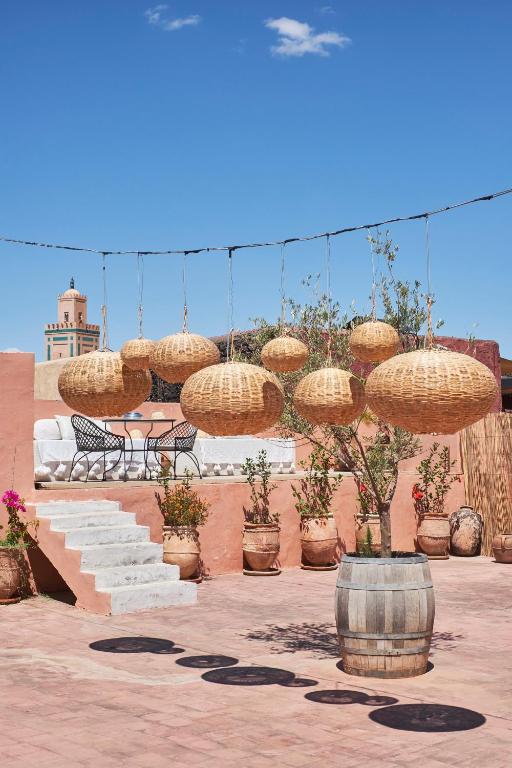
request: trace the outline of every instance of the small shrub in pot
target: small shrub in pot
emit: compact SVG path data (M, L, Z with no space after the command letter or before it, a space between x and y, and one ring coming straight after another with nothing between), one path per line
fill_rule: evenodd
M38 521L28 521L24 519L26 508L23 500L15 490L5 490L1 500L7 511L7 526L0 526L0 601L7 602L17 600L23 592L28 591L28 569L24 551L35 544L30 535L30 529L37 530Z
M245 476L250 489L250 507L243 507L244 515L243 547L244 567L249 570L261 572L270 572L279 553L280 548L279 533L279 513L270 509L270 495L277 485L271 482L271 464L268 460L266 450L261 450L255 459L247 458L241 467L241 471Z

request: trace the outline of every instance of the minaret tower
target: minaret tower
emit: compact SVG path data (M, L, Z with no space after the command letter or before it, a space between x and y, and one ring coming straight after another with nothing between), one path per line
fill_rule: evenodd
M77 356L99 349L99 325L87 324L87 297L75 289L74 279L70 278L70 288L58 297L58 322L45 325L45 360L52 360Z

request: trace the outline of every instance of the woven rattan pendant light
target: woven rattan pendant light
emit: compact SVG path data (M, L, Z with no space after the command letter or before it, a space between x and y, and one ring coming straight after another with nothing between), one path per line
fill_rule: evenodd
M106 274L105 253L102 264L104 298L102 309L103 324L102 333L102 350L72 358L63 368L58 379L58 388L63 401L75 411L90 417L113 416L120 416L129 411L134 410L144 402L150 394L152 381L149 371L143 370L132 370L124 364L119 353L108 350L106 283Z
M167 336L157 342L151 356L150 367L161 379L170 383L177 384L184 383L191 375L204 368L218 363L220 359L220 352L216 345L209 339L197 334L190 333L188 329L188 314L186 284L186 259L187 255L186 251L183 255L182 277L183 297L183 327L182 332Z
M144 338L143 333L143 273L144 266L142 254L137 253L137 271L138 293L138 308L137 308L139 332L137 338L128 341L124 343L120 351L121 357L125 365L134 370L149 370L150 366L150 359L155 347L155 342L149 339Z
M233 285L232 262L233 249L228 250L229 306L229 331L227 343L227 362L207 367L188 378L183 387L180 398L181 408L186 419L195 426L212 435L246 435L258 433L272 426L280 417L284 407L284 390L274 374L260 367L247 363L233 361L234 344L233 337Z
M347 425L352 422L363 413L365 406L365 393L364 388L360 380L350 372L333 367L319 369L309 374L300 381L295 390L293 400L294 406L299 414L313 424Z
M355 358L363 362L381 362L390 358L396 354L399 346L399 337L397 331L390 324L373 319L357 326L352 332L350 336L349 343L350 349Z
M281 303L280 335L266 343L261 350L261 363L269 370L280 373L287 373L299 370L303 367L309 356L308 348L303 342L289 335L286 324L286 301L284 292L285 254L285 243L281 243L281 283L280 287Z

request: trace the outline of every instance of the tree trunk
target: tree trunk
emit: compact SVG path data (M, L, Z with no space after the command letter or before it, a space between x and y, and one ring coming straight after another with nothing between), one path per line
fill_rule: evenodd
M392 553L391 546L391 528L390 507L390 503L383 502L377 505L377 510L380 518L381 540L381 557L391 557Z

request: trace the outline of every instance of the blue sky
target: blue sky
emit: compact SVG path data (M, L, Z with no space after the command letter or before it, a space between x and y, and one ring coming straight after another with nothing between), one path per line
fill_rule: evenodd
M8 236L110 249L190 247L293 236L410 213L512 186L511 141L512 4L508 2L383 0L345 2L181 0L165 4L137 1L4 0L0 6L0 91L3 95L0 128L0 232ZM446 334L498 339L503 354L512 357L510 251L512 196L434 218L431 225L432 278L436 295L435 316L444 318ZM43 355L43 325L56 319L56 296L74 275L78 289L88 294L90 321L99 321L101 286L99 257L0 244L4 282L1 301L0 349L13 346ZM278 314L279 251L271 248L234 255L235 325L243 329L255 315L273 318ZM189 257L188 284L191 330L207 334L225 333L228 320L226 261L223 255ZM157 338L180 329L181 320L180 259L147 256L145 274L145 335ZM332 284L334 296L346 306L354 300L360 312L369 309L370 261L364 234L339 237L332 242ZM108 259L111 346L117 348L136 333L136 277L134 257ZM396 272L405 279L426 278L422 222L394 225L389 231L401 248ZM301 279L309 273L325 273L324 245L315 243L288 247L286 293L304 300Z

